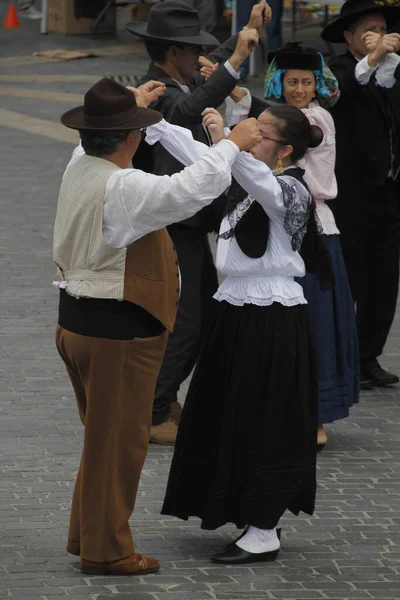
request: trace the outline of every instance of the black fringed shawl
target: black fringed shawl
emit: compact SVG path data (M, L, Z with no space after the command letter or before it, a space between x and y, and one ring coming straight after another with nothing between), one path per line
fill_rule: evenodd
M317 273L322 291L329 290L335 286L335 280L330 255L323 236L319 233L314 200L310 205L306 232L303 237L299 250L308 272ZM269 235L269 226L270 218L258 201L254 201L235 225L234 234L240 248L249 258L259 258L264 255L268 245ZM224 216L228 215L249 194L234 180L228 193L224 212ZM308 191L307 185L303 178L304 170L298 167L293 167L285 171L285 174L297 179Z

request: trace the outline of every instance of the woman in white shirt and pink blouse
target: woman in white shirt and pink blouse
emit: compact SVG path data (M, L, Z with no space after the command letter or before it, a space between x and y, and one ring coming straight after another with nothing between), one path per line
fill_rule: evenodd
M312 48L303 48L299 43L288 43L277 53L268 70L265 82L265 98L295 106L303 111L311 123L319 126L325 135L323 141L318 148L308 150L298 165L305 170L304 178L314 199L319 230L329 250L335 282L331 289L323 289L318 272L307 272L305 277L299 280L308 303L317 344L319 401L318 406L318 449L322 448L328 440L323 425L347 417L351 406L359 401L359 357L355 313L340 243L340 235L332 212L326 202L337 197L337 185L334 171L335 165L335 129L332 117L326 109L334 105L339 98L340 93L337 80L325 64L322 55Z
M351 406L359 401L359 357L354 308L340 244L340 233L336 225L334 215L326 202L337 197L337 185L334 171L335 165L335 129L332 117L326 109L335 104L340 96L337 80L324 62L322 55L312 48L303 48L300 43L287 43L275 56L266 74L265 87L265 98L277 103L283 103L301 109L311 124L320 126L324 135L322 143L314 149L309 149L297 165L304 170L304 179L313 197L319 233L323 236L323 247L327 247L334 277L331 285L327 285L326 273L321 273L320 269L307 269L306 276L298 280L302 286L308 305L317 343L319 391L317 449L321 450L327 442L327 436L323 425L347 417ZM230 127L248 117L252 104L251 95L246 88L236 87L226 102L226 121ZM202 75L208 78L216 67L202 57ZM258 105L262 107L262 101L258 100Z

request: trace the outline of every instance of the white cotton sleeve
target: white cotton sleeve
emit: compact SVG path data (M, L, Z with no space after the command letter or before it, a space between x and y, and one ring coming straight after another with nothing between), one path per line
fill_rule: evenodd
M385 88L389 88L393 87L397 80L394 75L395 70L396 70L400 63L400 56L394 53L390 53L381 61L377 70L376 77L376 81L378 85Z
M189 166L204 156L210 149L207 145L201 142L194 140L192 133L189 129L174 125L163 120L159 123L147 128L145 141L151 145L158 142L176 159L184 165Z
M377 68L378 67L370 67L368 63L368 55L361 60L357 63L355 70L355 76L359 84L365 86L369 83L371 77Z
M235 102L230 96L227 97L225 103L226 104L225 119L226 123L230 126L232 126L247 118L251 108L252 101L250 91L246 88L241 88L246 92L246 96L243 97L239 102Z
M283 200L283 195L281 187L273 173L266 164L256 159L250 154L246 152L240 152L232 167L232 174L242 188L263 206L264 209L271 218L275 218L281 221L286 211Z
M192 165L171 176L158 176L135 169L121 169L113 173L107 181L104 203L103 222L103 237L106 243L113 247L125 247L149 233L192 216L224 192L231 183L231 167L239 152L237 145L228 140L222 140Z

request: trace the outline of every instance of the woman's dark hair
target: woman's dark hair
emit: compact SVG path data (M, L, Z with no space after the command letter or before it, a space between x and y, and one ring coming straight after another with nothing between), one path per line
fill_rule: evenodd
M281 121L277 123L277 130L279 134L281 143L293 146L292 158L295 163L304 156L308 148L314 148L320 145L323 139L323 132L318 126L312 125L301 110L289 105L272 105L266 111Z

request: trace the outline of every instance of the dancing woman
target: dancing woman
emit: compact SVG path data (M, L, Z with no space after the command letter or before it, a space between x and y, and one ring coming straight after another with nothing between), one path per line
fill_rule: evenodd
M335 125L328 109L336 103L340 95L337 80L325 64L322 55L312 48L303 48L300 44L288 43L275 57L268 70L265 83L265 95L267 99L285 103L301 109L311 123L320 127L325 135L319 148L308 150L299 164L305 171L304 178L314 199L319 228L329 252L334 275L335 285L327 289L322 285L318 272L307 272L305 277L299 280L307 300L316 340L318 363L318 450L322 449L328 440L323 425L349 416L349 408L359 401L359 358L355 312L340 242L340 233L336 225L334 215L326 202L337 197L337 185L334 171L335 165Z
M332 117L328 111L339 99L340 93L337 80L324 62L322 55L312 48L303 48L300 43L287 43L275 56L266 74L265 87L265 99L293 106L301 110L312 124L320 127L324 135L322 143L316 148L309 149L297 165L305 170L304 179L314 199L318 230L322 237L323 247L328 253L330 275L326 278L327 273L318 268L308 269L305 276L298 280L303 288L315 334L318 360L318 420L317 447L320 451L327 443L327 436L323 425L349 416L349 409L359 401L359 359L355 312L340 243L340 233L336 225L334 215L326 202L335 199L337 195L337 186L335 174L335 127ZM253 100L247 89L237 87L227 101L226 118L230 126L247 117ZM202 72L208 78L208 69L203 67Z
M315 357L310 331L307 307L302 288L294 279L305 275L305 266L299 252L310 212L311 196L296 164L310 147L315 147L321 142L322 132L318 127L312 126L300 110L289 106L274 106L262 113L258 120L262 141L248 153L241 152L232 168L232 173L247 194L222 218L217 253L217 267L226 276L214 297L218 303L217 315L203 346L184 405L162 513L186 519L194 515L202 519L201 528L213 530L230 522L244 530L241 537L222 552L211 557L215 563L240 564L275 559L281 545L276 527L284 511L314 513L316 487L317 387ZM165 131L147 138L150 143L159 141L184 164L189 164L203 152L203 145L193 141L187 131L161 124L154 129L165 127ZM206 109L204 121L215 141L221 138L223 128L222 119L214 109ZM204 431L209 442L204 446Z

